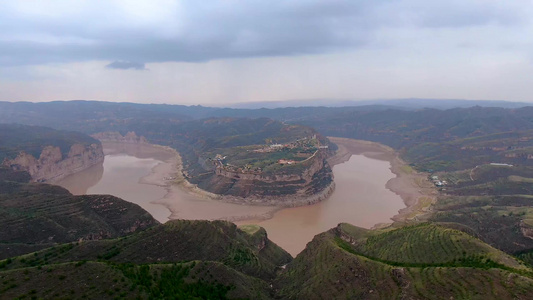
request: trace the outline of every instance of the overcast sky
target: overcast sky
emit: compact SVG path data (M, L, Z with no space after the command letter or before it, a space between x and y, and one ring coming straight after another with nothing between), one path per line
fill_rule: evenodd
M40 101L82 99L135 102L215 105L225 103L298 99L327 99L441 98L533 101L533 1L474 0L407 0L295 1L287 0L239 1L172 1L168 0L64 1L4 1L0 2L0 101Z

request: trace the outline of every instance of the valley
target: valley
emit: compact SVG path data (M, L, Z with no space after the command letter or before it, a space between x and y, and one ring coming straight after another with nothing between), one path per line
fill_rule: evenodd
M50 1L0 1L0 300L89 300L224 300L533 300L533 1L334 1L320 0L262 1Z
M343 298L410 298L414 299L471 298L526 299L533 290L531 177L528 108L511 112L486 108L455 109L453 121L449 111L423 110L417 112L362 109L301 108L300 120L249 119L231 116L202 119L175 114L174 108L163 119L137 115L133 118L119 108L123 118L78 119L70 125L86 134L47 128L15 125L0 142L0 153L4 159L0 174L1 253L0 272L2 297L50 297L153 298L179 294L199 297L272 299ZM203 114L242 114L243 110L205 110ZM94 160L86 160L85 147L101 150ZM246 114L272 114L269 110L252 110ZM295 108L288 108L277 116L288 117ZM494 124L494 115L510 120ZM44 121L34 114L31 121ZM94 273L108 274L102 279ZM198 113L204 108L190 108ZM25 132L38 132L37 136Z
M394 180L395 175L389 171L390 163L386 160L394 157L393 153L383 151L378 144L366 144L361 141L334 139L339 147L339 154L331 158L336 186L335 190L330 197L314 205L290 208L255 205L239 205L227 202L219 197L179 181L179 156L167 149L145 143L117 142L102 142L106 156L103 166L89 169L70 176L57 183L75 194L111 194L139 205L149 212L154 218L163 223L170 219L209 220L225 220L234 221L239 225L256 224L266 229L271 239L295 257L315 235L331 228L342 222L346 222L367 228L370 228L379 223L390 223L392 217L399 218L398 212L405 207L401 198L385 188L389 181ZM351 156L350 160L342 162L342 157ZM84 190L78 190L88 183ZM359 193L353 193L354 187ZM340 149L348 147L349 151Z

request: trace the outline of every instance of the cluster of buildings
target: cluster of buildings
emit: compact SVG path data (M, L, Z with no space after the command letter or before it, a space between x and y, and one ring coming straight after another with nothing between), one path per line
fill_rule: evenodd
M293 160L281 159L277 161L279 162L278 163L282 165L286 165L284 164L291 165L297 163L297 162Z
M439 177L437 176L432 176L431 179L435 186L440 187L445 186L447 183L447 181L443 180L444 181L439 180Z

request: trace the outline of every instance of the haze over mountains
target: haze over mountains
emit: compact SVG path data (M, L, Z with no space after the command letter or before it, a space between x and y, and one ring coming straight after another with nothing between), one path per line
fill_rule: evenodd
M275 108L292 107L318 106L331 107L371 106L376 106L376 105L398 109L412 109L431 108L440 109L463 108L475 106L490 107L515 108L528 106L532 106L532 103L524 102L518 102L498 100L474 100L452 99L433 99L407 98L405 99L357 100L316 99L303 100L269 101L249 102L221 105L217 105L217 107L241 108L252 109L267 108L271 109Z

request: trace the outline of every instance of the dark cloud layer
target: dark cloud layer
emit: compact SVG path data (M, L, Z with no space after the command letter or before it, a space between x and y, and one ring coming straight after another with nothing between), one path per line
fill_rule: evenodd
M132 1L109 1L103 2L81 1L58 2L37 1L33 3L18 1L0 5L0 55L0 64L5 66L101 60L112 61L107 67L118 69L144 69L144 63L177 61L182 62L199 62L217 59L280 56L329 53L362 47L373 43L377 32L400 29L413 31L427 29L490 26L519 26L530 19L524 8L529 1L500 1L462 0L438 1L414 0L338 1L334 0L286 1L279 0L257 1L147 1L143 3Z
M125 70L129 69L142 70L146 70L145 64L143 63L127 61L115 61L105 66L106 68L113 69L120 69Z

